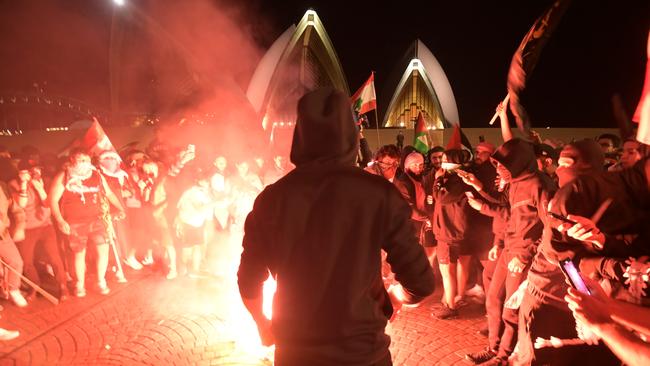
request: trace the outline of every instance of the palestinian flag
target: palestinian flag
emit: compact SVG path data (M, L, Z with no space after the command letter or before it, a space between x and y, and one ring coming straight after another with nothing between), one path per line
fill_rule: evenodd
M419 112L417 121L414 128L414 141L413 145L417 151L421 153L426 155L429 149L428 133L425 121L423 116L421 112Z
M455 149L462 150L468 150L472 155L472 148L471 144L466 136L462 131L459 125L455 125L451 136L446 147L446 150L451 150Z
M538 18L523 39L517 50L513 56L508 74L507 86L510 97L510 106L512 111L516 118L516 122L519 128L523 132L527 132L530 128L530 121L526 111L520 101L520 94L524 91L528 79L532 73L538 61L544 46L559 23L571 0L556 0L553 5Z
M358 115L364 114L372 110L376 109L376 96L374 84L374 72L372 72L370 77L358 91L351 97L351 101L353 109Z

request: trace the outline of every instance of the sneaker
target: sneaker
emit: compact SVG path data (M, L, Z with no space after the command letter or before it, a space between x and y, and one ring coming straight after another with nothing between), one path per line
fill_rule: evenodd
M486 299L486 295L484 290L482 286L481 286L477 284L470 289L465 292L465 296L470 297L475 300L480 304L484 304Z
M153 257L149 254L144 257L144 258L141 262L142 265L147 266L152 265L154 262Z
M15 331L9 330L2 328L0 328L0 341L8 341L12 340L16 338L20 335L19 331Z
M116 274L116 279L118 283L126 283L128 282L123 272L118 271Z
M142 269L143 267L143 265L139 262L138 262L136 258L132 256L123 261L125 262L124 263L132 269L137 271Z
M433 316L441 320L445 320L452 319L458 317L458 310L456 309L452 309L446 306L445 306L441 309L433 313Z
M460 308L464 307L468 305L468 303L464 297L459 295L455 297L454 301L456 305L456 308Z
M75 289L75 296L79 298L82 298L86 296L86 291L84 287L77 286Z
M101 282L98 284L99 292L102 295L108 295L110 292L110 290L105 282Z
M474 364L481 364L492 359L496 357L496 352L488 348L478 352L467 354L465 355L465 359L466 359Z
M11 290L8 292L9 298L17 307L23 308L21 307L25 307L28 305L27 301L23 296L20 290Z
M178 275L176 269L171 269L166 276L167 279L170 280L175 279Z
M507 358L506 360L496 356L491 359L485 362L479 364L479 365L484 366L507 366L508 364Z

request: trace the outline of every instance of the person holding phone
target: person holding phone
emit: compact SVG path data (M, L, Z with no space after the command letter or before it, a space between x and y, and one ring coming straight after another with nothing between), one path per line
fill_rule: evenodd
M611 364L613 356L605 347L577 345L558 348L534 349L533 341L539 337L546 339L553 337L568 339L577 337L575 321L563 299L569 287L559 265L562 260L569 258L582 270L584 278L595 274L593 270L586 270L585 264L593 258L633 251L636 245L629 246L623 243L613 244L614 234L639 233L637 229L643 227L642 221L647 220L640 204L647 201L648 189L640 172L626 172L607 174L603 172L604 156L598 144L592 140L580 140L567 145L561 150L557 172L560 188L549 205L549 213L540 245L534 258L527 278L528 284L520 306L519 349L518 358L523 365L533 360L542 363L560 360L567 363ZM613 201L610 206L602 205L607 200Z
M650 309L632 304L615 300L608 297L597 282L587 279L586 284L589 289L589 294L570 288L568 294L564 297L575 318L603 341L625 365L640 366L650 364L650 344L640 338L639 334L649 337L650 333Z

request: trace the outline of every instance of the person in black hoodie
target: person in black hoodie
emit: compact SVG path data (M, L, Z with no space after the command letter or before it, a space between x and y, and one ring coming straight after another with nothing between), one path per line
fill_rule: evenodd
M238 276L239 289L244 303L257 324L264 345L276 344L275 365L392 365L389 349L390 338L383 331L393 311L391 298L383 286L381 274L381 249L385 250L396 279L401 284L389 289L394 298L409 303L418 303L434 291L434 276L422 248L417 242L410 219L411 209L392 184L382 177L367 173L353 166L359 146L348 98L344 93L330 88L322 88L307 94L298 101L297 119L290 158L297 168L277 182L266 187L256 199L253 210L246 219L242 253ZM262 286L270 273L277 279L277 290L274 300L272 321L264 316L262 310Z
M497 174L509 183L508 197L510 214L507 224L503 251L499 257L486 298L490 344L487 350L467 355L468 360L478 364L493 365L506 365L517 341L518 310L504 307L504 300L510 298L516 291L524 280L542 234L548 203L556 188L550 178L538 170L532 143L515 137L503 144L491 157L497 166Z
M561 259L572 259L579 267L584 276L602 276L596 272L615 273L614 268L605 268L609 265L616 265L616 261L602 260L602 257L622 258L621 262L630 257L638 257L650 254L647 244L650 237L650 231L647 224L649 220L650 194L648 194L647 177L641 164L623 171L603 174L604 155L595 141L584 140L568 144L560 154L558 172L560 188L550 204L550 212L582 222L593 217L599 224L591 231L595 237L600 236L604 239L580 241L574 238L563 222L557 219L549 219L544 229L543 238L528 275L528 285L520 306L521 319L519 330L519 345L518 364L538 364L571 365L581 363L596 365L618 364L615 357L604 346L566 345L561 348L533 349L533 342L538 338L572 339L578 337L575 321L564 299L568 286L558 264ZM623 241L616 237L633 235L637 238L632 241ZM602 204L610 200L609 206Z
M471 220L476 214L469 204L465 193L473 189L465 184L457 173L459 169L469 163L470 156L466 151L458 149L446 150L443 156L442 170L436 173L432 195L434 207L432 220L433 230L437 244L437 256L443 280L444 295L443 300L443 308L432 315L440 319L450 319L458 316L457 303L458 295L464 293L469 272L473 237L470 227Z

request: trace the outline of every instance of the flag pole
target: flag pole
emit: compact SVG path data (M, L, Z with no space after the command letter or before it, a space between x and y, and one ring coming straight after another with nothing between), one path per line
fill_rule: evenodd
M495 112L495 113L489 123L489 125L493 125L496 120L498 116L498 112ZM508 93L504 99L503 98L502 104L505 105L507 104L510 98L510 94Z
M374 112L376 120L376 126L377 144L377 148L378 150L381 145L379 131L379 124L380 122L378 118L377 108L376 95L376 90L375 93L375 107ZM374 76L375 72L373 71L372 70L371 74L373 78L373 88L374 86Z
M379 148L381 145L379 131L379 122L380 124L378 117L377 108L375 108L374 112L376 120L376 129L377 141L377 145L376 149L380 149Z

